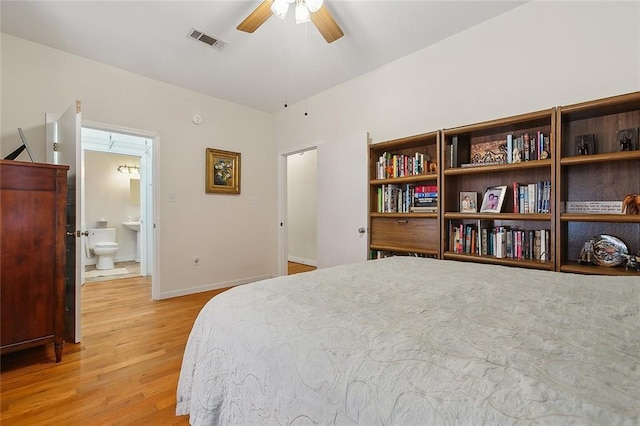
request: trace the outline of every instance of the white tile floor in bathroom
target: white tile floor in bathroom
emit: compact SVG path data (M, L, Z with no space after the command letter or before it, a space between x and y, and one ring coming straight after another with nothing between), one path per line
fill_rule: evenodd
M114 270L97 272L95 265L87 265L85 268L85 283L103 282L118 279L140 276L140 264L131 260L130 262L116 262L114 266ZM94 276L95 273L104 273L105 275ZM112 273L116 271L116 275Z

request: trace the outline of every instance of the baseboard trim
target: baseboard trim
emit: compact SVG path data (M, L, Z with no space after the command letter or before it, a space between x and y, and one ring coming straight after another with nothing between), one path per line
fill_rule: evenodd
M159 300L160 300L189 295L209 291L251 283L268 279L274 277L271 275L267 275L263 276L259 276L240 279L226 282L209 284L202 286L167 292L161 292Z

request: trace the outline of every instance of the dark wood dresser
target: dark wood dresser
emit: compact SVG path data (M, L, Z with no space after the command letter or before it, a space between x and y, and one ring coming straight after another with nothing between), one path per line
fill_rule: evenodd
M56 363L61 361L64 331L65 246L66 228L67 166L0 160L0 228L1 350L2 354L45 344L54 343Z

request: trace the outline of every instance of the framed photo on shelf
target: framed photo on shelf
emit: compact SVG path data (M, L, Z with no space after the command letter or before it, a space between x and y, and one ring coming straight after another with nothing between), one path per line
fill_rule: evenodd
M579 135L575 137L576 145L576 155L590 155L595 153L595 134L586 134L584 135Z
M626 128L628 129L617 130L616 137L620 145L620 151L630 151L638 149L638 128Z
M487 213L500 213L506 192L508 186L495 186L493 187L489 187L485 193L484 196L480 212Z
M460 192L460 205L459 203L461 213L473 213L477 212L477 192Z
M207 148L206 153L205 187L206 193L240 194L240 183L241 171L240 167L241 155L240 153Z

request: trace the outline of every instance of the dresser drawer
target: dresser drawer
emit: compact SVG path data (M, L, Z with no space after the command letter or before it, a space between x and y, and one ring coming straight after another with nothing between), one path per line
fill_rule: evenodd
M437 252L439 246L439 242L435 236L438 235L438 223L436 218L384 218L376 217L371 219L371 247L397 247L409 251L412 249L419 251L431 250Z

